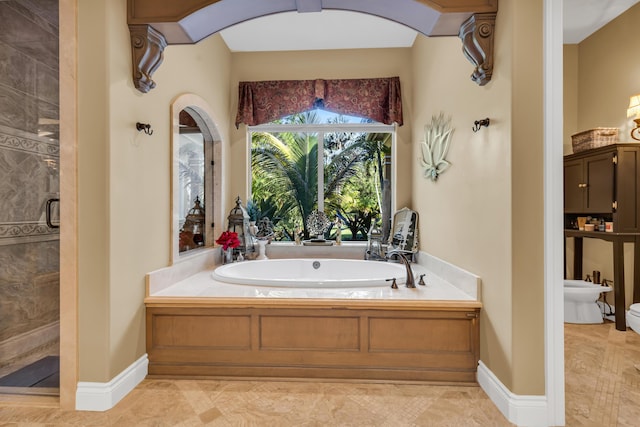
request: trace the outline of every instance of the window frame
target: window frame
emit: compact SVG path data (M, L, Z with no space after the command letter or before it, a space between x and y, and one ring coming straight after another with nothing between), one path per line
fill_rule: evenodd
M397 175L396 170L397 148L397 123L388 125L380 123L333 123L311 124L290 124L269 123L246 127L246 139L247 159L246 168L247 172L246 187L247 200L252 199L252 133L257 132L302 132L318 134L318 165L323 167L318 167L318 210L324 211L324 199L319 196L324 193L324 158L319 156L324 156L324 134L328 133L343 132L386 133L391 134L391 207L390 212L391 218L396 210L396 189ZM354 241L353 243L367 243Z

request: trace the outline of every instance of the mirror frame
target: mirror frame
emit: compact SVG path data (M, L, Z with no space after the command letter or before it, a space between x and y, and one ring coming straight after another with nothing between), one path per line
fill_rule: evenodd
M414 253L418 252L419 245L418 230L418 213L406 207L405 207L395 212L393 219L391 231L388 242L390 248L397 248L407 252ZM404 226L408 219L410 224L406 231L403 230ZM402 239L397 240L393 237L400 232ZM410 249L401 249L402 246L407 247L405 246L410 245Z
M171 136L171 221L171 246L170 260L172 265L193 255L201 253L203 249L214 247L215 236L220 235L224 221L222 185L223 167L222 138L213 119L214 115L211 109L204 99L194 94L188 93L179 96L172 101L170 109L172 129ZM205 148L205 246L181 253L179 251L179 215L177 211L178 201L179 169L178 164L180 140L179 114L184 109L191 115L202 132L205 147L209 144L209 149ZM209 226L213 223L213 227Z

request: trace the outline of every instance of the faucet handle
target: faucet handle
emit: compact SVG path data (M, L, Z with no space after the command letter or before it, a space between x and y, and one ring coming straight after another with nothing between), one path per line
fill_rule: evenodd
M421 274L419 277L419 283L417 284L424 286L426 286L426 284L424 280L424 278L425 274Z
M391 288L394 289L398 289L397 283L396 282L396 278L392 278L390 279L386 279L386 281L392 281Z

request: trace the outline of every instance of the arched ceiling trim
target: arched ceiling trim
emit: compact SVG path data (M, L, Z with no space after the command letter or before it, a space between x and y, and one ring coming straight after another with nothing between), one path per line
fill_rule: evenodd
M193 44L223 29L244 21L271 14L294 11L308 13L331 9L366 13L401 23L427 36L459 36L463 41L463 51L476 68L471 78L482 86L490 80L493 61L493 26L498 7L497 0L294 0L182 0L178 2L173 0L128 0L128 21L131 37L133 64L133 80L137 89L145 93L155 87L151 74L161 65L164 47L169 44ZM485 25L482 32L475 31L480 22L484 23L489 20L491 31L487 34ZM485 53L488 45L492 53ZM481 34L481 40L476 39Z

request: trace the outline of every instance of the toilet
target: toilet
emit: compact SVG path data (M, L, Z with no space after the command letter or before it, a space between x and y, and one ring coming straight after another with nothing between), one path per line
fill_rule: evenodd
M564 322L568 323L587 324L603 323L603 318L601 310L596 302L602 292L609 292L613 289L609 286L604 286L581 280L564 280ZM640 330L640 304L637 304L638 308L637 312L638 318L638 330Z
M640 334L640 303L632 304L626 314L626 318L627 324L632 330L639 334Z

